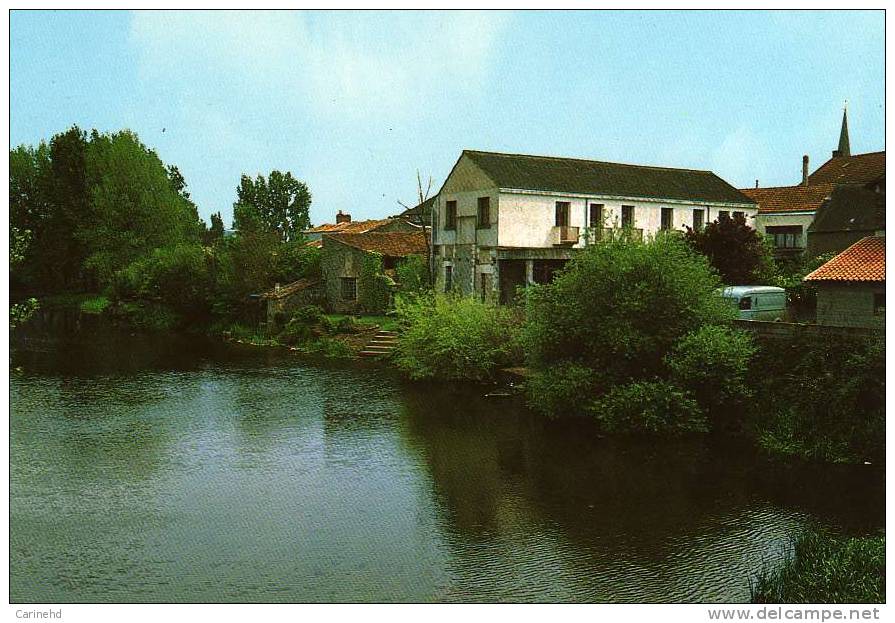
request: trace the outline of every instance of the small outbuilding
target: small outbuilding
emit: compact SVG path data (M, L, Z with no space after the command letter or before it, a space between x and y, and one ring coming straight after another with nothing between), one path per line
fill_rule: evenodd
M285 285L276 284L272 290L249 296L260 303L259 320L265 322L269 325L274 325L281 318L291 315L294 311L303 306L322 303L324 295L323 285L320 281L308 279L300 279Z
M885 325L885 236L868 236L857 242L804 278L817 287L817 323L823 325L872 328Z

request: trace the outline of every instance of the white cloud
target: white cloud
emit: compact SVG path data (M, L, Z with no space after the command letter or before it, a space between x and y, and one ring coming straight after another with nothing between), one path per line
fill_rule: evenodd
M202 83L215 82L224 90L243 88L257 93L260 99L276 95L289 99L297 98L317 114L359 118L386 111L393 115L432 105L432 100L445 90L461 95L481 86L491 66L494 50L508 18L502 13L444 12L241 12L217 11L213 12L135 12L131 26L131 39L137 50L141 73L148 81L174 75Z

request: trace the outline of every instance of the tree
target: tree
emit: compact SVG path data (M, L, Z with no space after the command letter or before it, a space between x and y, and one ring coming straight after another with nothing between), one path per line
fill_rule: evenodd
M259 174L254 180L244 174L237 189L237 200L234 205L234 228L241 231L249 229L256 230L262 228L276 233L284 243L300 239L304 230L310 228L309 211L312 197L307 185L293 177L290 172L283 173L274 169L267 178Z
M224 237L224 223L220 212L210 214L210 227L207 228L204 234L204 241L207 246L211 246Z
M417 218L418 224L422 225L425 233L427 232L427 226L431 232L431 223L426 223L426 216L420 206L428 201L432 186L434 180L429 176L425 191L423 185L421 176L419 170L417 170L417 202L416 206L420 208ZM434 283L434 260L431 247L430 234L425 235L426 253L426 265L427 269L426 274L429 286ZM398 204L408 210L413 208L398 199ZM431 218L432 207L429 207L429 217Z
M131 131L124 131L109 135L93 132L87 153L87 175L91 181L89 210L76 231L76 238L85 245L88 253L84 266L90 273L95 284L102 287L110 284L115 272L157 248L198 241L201 226L196 207L174 189L167 169L155 153L147 149Z
M774 276L774 266L769 247L760 233L747 225L744 216L738 214L733 217L721 218L698 230L688 228L684 238L694 249L708 258L711 264L719 274L724 284L733 285L761 284L772 280Z
M532 286L526 291L527 320L524 330L524 340L528 364L534 375L529 384L531 402L537 409L552 415L564 413L592 414L593 401L611 388L637 382L649 382L669 376L664 357L681 338L704 325L721 325L736 314L714 291L721 284L705 257L696 253L677 235L661 235L646 242L612 240L585 247L550 284ZM647 387L647 397L656 395Z

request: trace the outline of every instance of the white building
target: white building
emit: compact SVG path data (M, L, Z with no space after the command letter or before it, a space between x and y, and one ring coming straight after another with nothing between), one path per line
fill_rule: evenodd
M437 289L478 295L484 300L507 302L513 298L517 286L550 281L553 272L570 259L574 251L607 236L629 235L643 238L664 229L681 231L686 227L698 227L721 216L741 212L750 223L758 208L754 202L710 171L641 166L574 159L468 151L462 153L434 201L432 216L434 236L433 247Z

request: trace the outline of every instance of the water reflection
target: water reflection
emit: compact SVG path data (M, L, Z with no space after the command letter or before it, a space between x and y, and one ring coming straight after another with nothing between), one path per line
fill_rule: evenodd
M305 361L288 353L162 340L156 350L148 340L135 346L132 358L105 352L131 346L124 338L16 354L25 371L11 381L11 598L16 601L736 601L748 598L748 575L778 553L780 543L812 518L859 532L883 525L881 471L801 468L760 459L748 448L705 438L668 442L602 439L584 422L547 422L512 400L482 399L482 390L459 391L405 384L383 368Z

